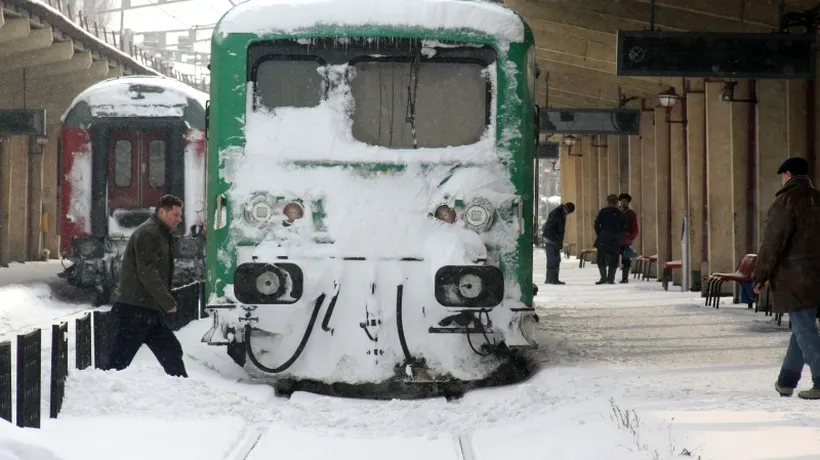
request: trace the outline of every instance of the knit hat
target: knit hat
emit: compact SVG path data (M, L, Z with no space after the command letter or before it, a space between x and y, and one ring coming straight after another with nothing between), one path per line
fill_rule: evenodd
M799 157L793 157L784 161L778 170L776 174L782 174L788 172L790 172L793 176L808 175L808 163L806 159Z

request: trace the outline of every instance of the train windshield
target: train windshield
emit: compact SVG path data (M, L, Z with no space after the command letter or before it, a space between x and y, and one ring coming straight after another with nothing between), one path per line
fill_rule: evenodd
M495 63L495 51L488 47L465 46L425 47L419 41L401 40L374 45L373 41L354 40L342 47L318 41L306 46L291 42L267 44L266 49L252 49L250 54L252 59L250 80L254 82L254 110L271 110L284 107L308 108L320 106L327 98L329 88L345 85L351 102L347 108L351 121L352 134L355 139L366 144L398 149L429 148L470 145L479 141L489 127L492 96L488 67ZM335 79L328 70L329 66L348 66L342 82Z

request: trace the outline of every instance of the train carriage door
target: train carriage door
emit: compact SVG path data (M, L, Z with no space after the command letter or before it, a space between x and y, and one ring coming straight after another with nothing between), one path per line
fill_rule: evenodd
M141 178L142 185L140 195L142 207L147 208L155 205L163 195L169 193L169 188L167 184L167 154L169 149L167 132L159 129L142 132Z
M124 130L111 131L108 137L109 179L108 177L109 213L119 209L130 209L139 207L140 203L139 188L139 176L137 172L139 168L139 134L132 131Z

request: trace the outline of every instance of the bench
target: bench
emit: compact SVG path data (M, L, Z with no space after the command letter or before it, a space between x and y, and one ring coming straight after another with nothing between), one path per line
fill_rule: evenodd
M663 286L664 290L668 291L668 286L672 279L673 270L682 268L682 260L676 260L674 261L669 261L664 263L662 279Z
M588 248L580 251L578 257L580 259L579 264L579 268L583 268L585 265L586 260L586 256L589 254L593 254L597 255L597 249L593 248Z
M565 243L563 247L566 258L570 258L572 250L575 245L575 243Z
M743 290L743 282L753 281L753 274L757 258L757 254L746 254L739 263L735 272L731 273L711 273L707 286L705 307L711 305L715 308L719 308L720 290L722 286L725 282L734 282L739 284ZM749 300L749 308L752 308L754 300ZM748 299L754 299L754 295L748 295Z
M651 270L652 266L657 260L657 255L652 256L638 256L635 261L635 268L633 271L633 277L636 278L641 277L641 279L646 280L650 278Z

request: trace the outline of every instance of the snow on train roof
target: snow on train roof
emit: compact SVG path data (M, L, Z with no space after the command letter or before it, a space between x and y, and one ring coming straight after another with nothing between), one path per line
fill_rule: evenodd
M61 118L63 122L76 105L81 102L87 102L93 117L121 117L138 116L177 117L181 116L190 99L197 101L204 108L209 95L176 80L164 76L137 76L119 77L106 80L93 85L82 92L74 99ZM144 91L134 91L134 88L145 89Z
M524 40L525 32L523 21L513 10L485 0L249 0L234 7L225 14L216 28L218 33L247 33L262 34L276 32L292 33L304 28L319 25L360 26L364 25L399 26L408 27L470 29L488 34L510 42L520 42Z

